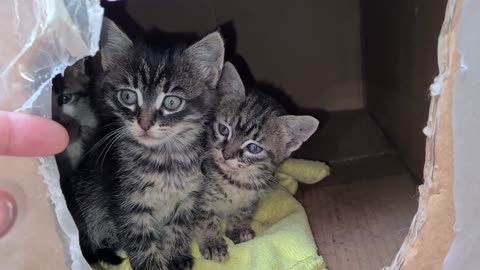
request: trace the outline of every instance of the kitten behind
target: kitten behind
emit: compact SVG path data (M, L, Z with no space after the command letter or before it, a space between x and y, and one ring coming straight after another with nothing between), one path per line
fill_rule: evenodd
M206 170L211 181L207 193L207 201L218 219L227 219L227 230L226 234L235 244L252 239L255 235L251 227L252 217L259 201L276 183L274 174L280 164L302 145L316 130L318 126L318 120L310 116L285 115L284 109L272 98L253 88L245 96L245 89L240 77L232 64L226 63L218 86L223 95L221 103L218 109L213 127L214 131L214 145L213 162L209 163ZM202 255L208 259L223 261L226 255L225 248L218 237L218 225L211 220L206 220L196 229Z
M85 151L85 146L87 142L91 137L97 125L97 119L93 111L91 102L88 91L90 79L85 70L85 59L81 59L73 65L65 69L64 76L58 75L52 80L53 85L52 106L52 118L61 124L67 129L69 136L69 144L66 150L56 156L57 162L62 178L68 178L77 167Z

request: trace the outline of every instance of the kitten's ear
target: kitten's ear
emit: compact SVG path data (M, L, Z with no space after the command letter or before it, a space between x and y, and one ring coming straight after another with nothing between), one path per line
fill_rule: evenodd
M284 144L287 149L287 156L291 156L289 155L296 150L318 129L319 121L313 117L309 116L305 116L285 115L278 118L280 125L284 129L285 139Z
M241 78L235 67L230 62L226 62L223 68L220 79L218 83L218 88L222 96L227 99L234 98L245 98L245 88Z
M200 71L202 79L204 79L210 86L214 88L216 87L222 71L224 59L224 55L225 51L223 38L221 36L219 32L214 32L209 34L203 38L186 49L188 57L195 67Z
M85 62L86 58L84 58L79 60L71 66L66 68L65 72L65 76L68 74L76 78L86 76Z
M133 44L129 37L112 21L104 16L101 33L100 42L100 48L101 64L103 69L106 69L116 63L118 64L118 61L121 56L128 52L128 49L132 47Z

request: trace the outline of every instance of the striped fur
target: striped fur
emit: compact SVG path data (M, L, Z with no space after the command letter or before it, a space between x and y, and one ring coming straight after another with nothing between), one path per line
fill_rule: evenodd
M108 19L104 24L101 53L104 72L97 80L96 100L102 127L97 134L98 140L81 166L81 172L73 182L79 209L76 219L84 244L88 245L93 259L102 260L100 251L123 248L127 251L133 269L191 269L193 262L190 252L190 239L196 219L208 215L202 207L206 181L201 169L201 163L210 148L209 127L216 101L215 90L223 65L223 41L217 33L210 34L191 46L180 44L156 50L142 43L131 41ZM167 96L181 97L183 104L177 112L169 111L164 101ZM136 102L125 104L131 97L131 91L122 101L121 94L126 89L135 92Z
M241 80L233 65L226 62L219 85L220 90L224 95L213 125L214 141L213 159L206 166L210 181L206 193L206 201L211 210L214 217L204 221L197 228L196 234L199 239L200 249L204 257L219 261L225 260L226 254L226 246L219 236L219 224L214 220L227 219L226 235L235 243L243 242L254 238L255 234L251 227L252 218L259 201L276 183L274 174L279 165L291 154L293 146L298 148L298 144L291 142L305 140L317 129L318 121L308 116L284 116L285 112L281 105L272 98L252 87L245 96L245 90ZM284 121L285 117L296 119L307 119L298 130L291 129L292 123ZM248 146L251 142L261 146L262 151L254 154L248 151ZM221 124L229 129L228 135L222 133Z

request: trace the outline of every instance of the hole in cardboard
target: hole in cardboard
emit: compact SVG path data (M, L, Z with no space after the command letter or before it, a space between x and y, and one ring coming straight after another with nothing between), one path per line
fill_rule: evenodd
M223 23L223 34L227 44L227 56L240 71L244 80L265 79L281 86L286 95L280 93L276 87L269 88L270 92L282 101L292 113L313 115L322 122L319 130L293 157L329 162L333 174L318 184L300 186L296 196L305 208L320 254L324 257L329 269L378 269L391 263L405 237L417 207L417 185L421 183L424 158L425 139L422 130L427 120L428 106L427 88L436 72L436 46L446 2L430 1L420 4L401 1L343 1L334 3L275 1L249 2L231 1L227 4L220 1L183 1L179 3L143 0L134 2L104 2L105 14L132 36L155 27L174 32L206 32ZM54 92L53 104L77 102L79 97L70 94ZM73 132L79 132L79 124L66 117L59 120ZM57 161L60 167L67 166L62 159L59 155ZM64 86L61 80L57 79L56 85ZM80 82L79 89L87 82Z

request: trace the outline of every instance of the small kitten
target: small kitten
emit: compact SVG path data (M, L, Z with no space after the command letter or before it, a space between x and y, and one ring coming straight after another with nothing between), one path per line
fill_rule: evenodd
M69 136L69 144L66 150L56 156L58 166L62 178L68 178L77 167L85 151L85 146L92 135L97 126L97 119L93 111L91 102L88 91L90 79L85 70L85 59L81 59L73 65L67 68L64 73L64 76L58 75L52 80L53 85L52 106L52 118L61 124L67 129Z
M191 269L193 262L190 250L190 242L196 217L206 215L202 209L206 179L201 170L201 164L206 152L210 149L209 128L216 102L217 84L223 67L224 57L224 45L222 37L216 32L206 36L192 45L180 43L162 48L153 48L140 42L132 42L111 20L105 19L103 24L100 55L105 72L95 79L97 87L95 100L101 122L97 141L102 147L95 147L81 165L79 171L72 181L80 213L74 215L80 231L84 249L90 251L90 262L95 259L109 261L102 257L101 251L125 249L133 269Z
M69 210L74 218L79 228L85 228L85 222L82 218L79 211L79 206L73 192L73 183L71 178L75 175L84 155L89 151L89 147L96 131L98 124L98 119L93 108L90 86L91 78L86 71L86 59L81 59L71 66L66 68L63 76L59 74L52 81L53 86L52 105L52 118L65 127L69 135L69 145L65 151L56 155L56 160L60 175L60 184ZM108 262L118 264L123 260L117 256L114 251L107 249L96 250L103 258L107 258ZM99 260L90 249L90 245L86 245L87 240L83 240L81 244L82 251L89 262L93 263ZM80 230L80 236L82 240L86 238Z
M240 243L254 238L255 234L251 227L252 217L260 199L277 183L273 175L280 164L302 145L316 130L318 126L318 120L310 116L304 116L284 115L284 109L272 98L253 88L246 96L245 90L239 75L233 65L227 62L224 67L219 84L219 89L224 96L216 114L216 119L214 125L214 162L206 164L210 182L206 199L218 220L227 219L227 227L226 236L236 243ZM224 260L226 255L225 245L218 239L219 228L214 219L202 221L196 232L202 254L205 258L220 261Z

